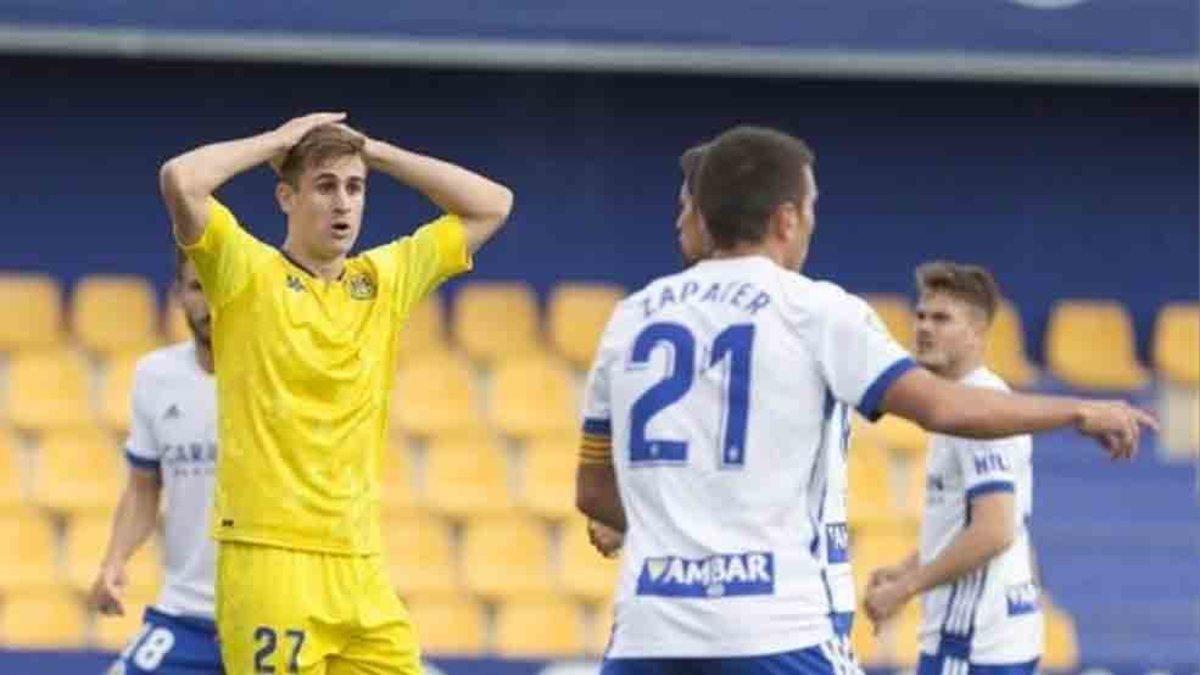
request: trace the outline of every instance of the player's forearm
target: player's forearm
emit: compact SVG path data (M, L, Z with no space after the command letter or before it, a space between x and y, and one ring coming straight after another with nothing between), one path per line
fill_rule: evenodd
M127 488L122 496L115 514L109 544L103 560L105 565L124 564L152 534L157 523L159 500L157 491L140 490L135 488Z
M205 199L231 178L254 167L267 162L273 157L287 150L287 143L278 132L271 131L246 138L204 145L170 159L161 167L160 182L164 194L173 194L192 199Z
M577 472L576 491L576 507L586 516L622 533L626 531L626 520L614 471L612 465L598 464L581 464Z
M978 523L972 523L956 537L946 549L927 565L918 565L908 574L910 595L917 595L942 585L950 583L986 564L991 559L1005 550L1011 544L1011 536L1003 531L1000 526Z
M459 216L469 222L497 229L507 218L512 208L513 194L509 188L469 170L441 160L405 150L383 141L368 139L365 148L365 155L370 168L383 172L421 193L445 211Z

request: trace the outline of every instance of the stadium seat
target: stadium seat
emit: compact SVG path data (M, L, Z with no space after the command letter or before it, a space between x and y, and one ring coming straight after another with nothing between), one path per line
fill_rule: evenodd
M1072 671L1079 666L1079 652L1076 628L1072 617L1064 610L1044 599L1042 608L1045 620L1044 647L1042 661L1040 665L1044 668L1059 671Z
M1013 388L1027 388L1034 384L1038 376L1037 370L1026 356L1023 324L1017 309L1011 302L1004 300L999 304L987 337L985 356L986 364Z
M413 307L398 334L398 343L397 360L401 363L411 362L415 359L422 359L435 355L444 355L448 350L445 335L445 314L440 296L432 295Z
M24 350L43 350L57 347L63 340L62 288L57 280L47 275L32 273L1 273L0 278L0 352L8 353Z
M451 528L440 519L419 512L399 514L384 514L382 525L383 552L392 580L400 594L405 597L447 597L459 595L461 588Z
M66 351L21 352L10 361L7 411L11 422L20 431L33 432L90 423L93 419L87 367L77 355Z
M14 439L11 434L6 431L0 431L0 513L19 507L23 500L23 474L20 463L21 458Z
M450 536L448 528L437 519L416 515L388 515L384 517L382 528L384 552L393 583L404 597L409 597L417 595L449 597L457 594L459 590L458 578Z
M477 397L473 374L469 366L461 359L448 355L431 355L424 358L411 360L402 365L397 373L391 409L391 419L397 431L407 434L422 437L446 433L476 424L481 415L477 407Z
M579 438L575 433L533 439L526 443L521 472L521 488L519 504L534 515L551 520L564 520L575 515L575 477L579 451Z
M547 313L550 340L556 352L576 368L585 370L589 368L600 338L614 307L625 294L622 288L611 284L563 283L555 287L550 296Z
M72 594L61 588L13 593L6 598L0 614L0 639L9 648L40 649L67 649L80 647L84 644L85 636L84 609Z
M887 665L882 657L878 638L870 621L863 612L858 612L852 625L850 638L851 646L854 653L861 665L870 667L874 666ZM864 597L863 589L857 589L859 599Z
M1171 303L1161 308L1156 321L1153 348L1153 359L1155 367L1160 375L1170 382L1180 385L1194 387L1200 386L1200 303Z
M143 351L157 343L159 317L154 289L146 279L135 276L113 275L91 275L80 280L74 288L72 302L72 328L81 345L91 353L106 354L124 352Z
M579 425L575 391L569 370L556 360L540 356L505 360L496 367L493 376L489 413L492 422L504 435L521 439L574 431Z
M417 509L416 484L413 474L412 464L408 449L402 445L393 444L387 451L382 459L381 476L381 495L382 507L385 513L399 515L413 512Z
M1054 374L1068 384L1085 389L1111 391L1126 391L1143 387L1148 383L1147 373L1137 361L1132 320L1127 310L1120 303L1105 301L1068 300L1059 302L1052 311L1047 330L1047 359Z
M848 502L849 523L852 527L869 526L880 521L894 519L895 503L893 498L888 465L888 455L882 448L865 441L855 441L847 454L847 469L849 493Z
M920 616L920 601L910 601L892 621L889 627L891 641L890 648L890 664L904 668L912 668L916 666L920 655L919 642Z
M93 631L91 643L95 647L115 652L121 652L138 633L143 624L143 612L145 607L155 602L157 598L157 593L136 586L127 590L122 600L126 612L121 616L107 616L91 611Z
M163 334L167 343L171 344L191 340L192 336L185 315L179 302L173 294L168 294L162 318Z
M864 435L869 437L889 451L896 451L910 457L923 457L926 451L928 443L928 433L916 424L896 415L886 414L873 424L863 422L859 427Z
M131 395L136 364L143 354L139 353L115 354L105 362L101 389L98 415L102 424L113 432L123 434L129 429L131 410Z
M857 588L862 588L871 571L880 567L894 565L900 562L916 549L917 541L917 531L914 523L898 523L886 528L878 527L851 530L851 558L854 562L853 569Z
M564 591L573 596L589 602L600 602L609 600L613 595L620 564L614 559L606 559L593 548L588 539L586 521L582 519L573 519L565 523L562 533L562 564L559 584Z
M125 472L122 459L110 437L97 429L72 429L48 433L42 438L38 449L33 492L34 501L44 507L60 513L110 513L115 507L123 487Z
M0 515L0 562L0 592L6 594L22 590L50 588L57 583L55 538L50 522L37 511L31 508L24 508Z
M915 318L910 302L905 296L898 294L866 294L862 296L875 311L895 340L906 349L912 349L914 344L914 332Z
M416 597L406 602L423 651L436 656L459 656L480 654L485 648L484 612L479 603L465 598L434 598Z
M592 657L598 657L603 655L607 650L612 634L614 619L614 607L612 602L603 602L591 606L588 616L589 620L585 637L585 652Z
M496 613L494 650L503 657L516 658L561 657L583 654L584 649L582 618L579 609L575 604L559 598L528 598L521 597L510 599L501 604Z
M105 553L112 526L112 513L78 516L68 520L65 543L67 581L79 592L86 592L94 581ZM155 534L132 557L126 567L130 591L143 595L153 593L159 586L162 575L162 561Z
M511 516L476 517L468 523L464 539L462 561L465 585L475 595L490 600L536 595L548 595L552 592L547 537L540 523L521 517Z
M455 340L474 361L489 364L501 358L528 354L539 349L537 301L532 288L521 282L476 282L465 286L458 292L453 309L453 328Z
M512 508L506 458L503 450L494 442L486 443L466 442L452 439L436 440L427 447L424 480L423 502L436 512L455 519L462 519L475 515L496 513Z

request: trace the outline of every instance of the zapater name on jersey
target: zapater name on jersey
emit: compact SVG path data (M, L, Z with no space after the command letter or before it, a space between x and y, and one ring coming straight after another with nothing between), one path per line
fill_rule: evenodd
M609 441L628 527L615 606L615 623L610 658L725 657L778 653L815 646L833 638L835 614L850 608L838 570L848 571L844 463L849 406L876 418L885 389L913 363L888 335L866 303L835 286L786 271L764 257L705 260L682 273L658 279L619 304L605 329L585 393L584 430L593 447Z

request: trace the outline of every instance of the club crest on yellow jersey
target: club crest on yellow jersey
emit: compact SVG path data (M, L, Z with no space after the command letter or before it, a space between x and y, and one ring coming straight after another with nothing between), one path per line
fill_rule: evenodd
M351 298L358 300L368 300L376 297L377 289L374 280L369 276L365 274L357 274L348 279L348 287Z

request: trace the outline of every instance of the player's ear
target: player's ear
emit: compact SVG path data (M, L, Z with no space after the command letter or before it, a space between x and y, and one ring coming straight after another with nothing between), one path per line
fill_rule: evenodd
M286 214L290 213L292 205L295 195L295 191L290 184L283 180L277 182L275 193L277 202L282 212Z

